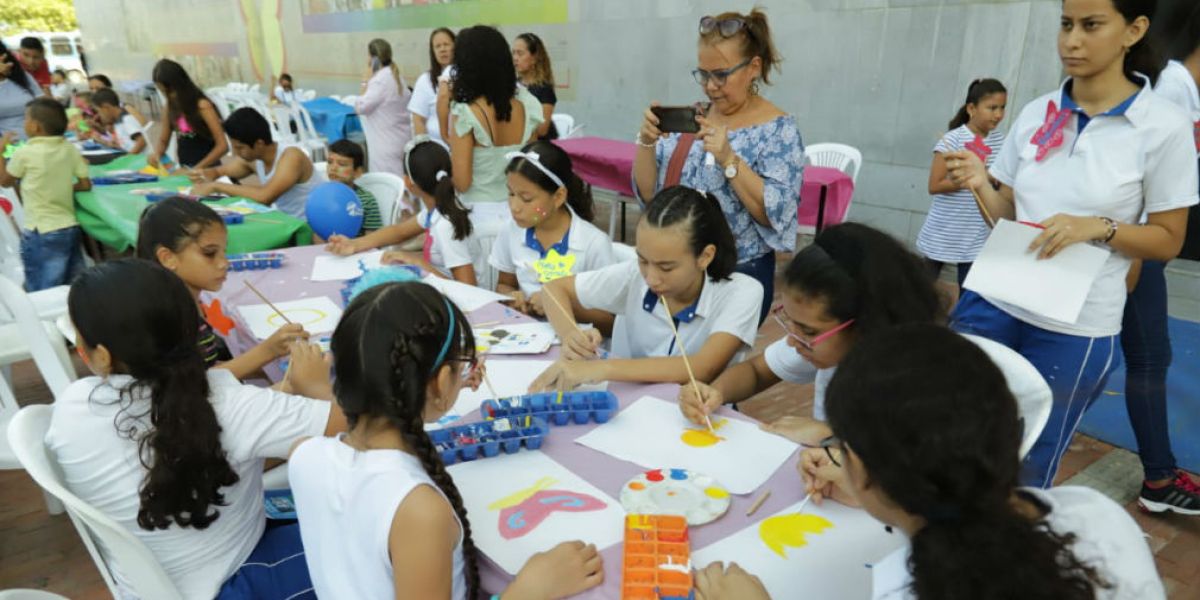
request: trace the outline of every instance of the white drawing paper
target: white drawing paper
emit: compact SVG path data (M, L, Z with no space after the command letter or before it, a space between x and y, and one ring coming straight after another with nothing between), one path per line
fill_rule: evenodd
M1000 220L988 238L964 282L964 287L990 299L1006 302L1054 320L1065 323L1076 323L1090 290L1111 252L1087 243L1079 243L1068 246L1052 258L1039 261L1037 251L1028 251L1029 246L1043 230L1008 220Z
M509 300L508 297L492 291L469 285L453 280L440 278L428 275L421 280L436 289L451 300L464 312L472 312L491 303Z
M495 395L501 398L528 394L529 387L540 374L554 362L546 360L486 360L487 380L495 390ZM479 408L483 400L494 399L493 394L486 383L481 385L477 391L466 387L462 389L450 413L463 416ZM607 389L607 383L581 385L575 391L601 391Z
M342 314L341 308L326 296L318 296L303 299L274 303L289 321L302 325L309 334L329 333L334 330ZM274 332L287 323L273 308L266 304L258 304L237 307L251 334L258 340L264 340L270 337Z
M718 416L712 416L714 431L694 425L683 417L676 403L646 396L640 399L619 412L611 421L578 438L576 442L619 459L632 462L646 468L682 468L711 476L734 494L749 494L760 486L798 449L798 445L782 437L762 431L756 423Z
M381 266L381 260L384 250L376 250L369 252L361 253L348 256L340 256L329 254L320 255L314 259L310 281L332 281L353 279L362 275L364 268L369 270Z

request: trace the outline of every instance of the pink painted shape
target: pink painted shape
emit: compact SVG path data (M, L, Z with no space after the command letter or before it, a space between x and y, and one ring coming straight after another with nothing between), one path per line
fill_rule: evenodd
M587 512L600 510L606 507L605 503L591 496L563 490L541 490L519 504L501 510L498 525L499 532L504 539L510 539L522 537L535 529L553 512Z
M1038 163L1043 161L1050 151L1062 145L1064 138L1064 129L1073 111L1066 109L1060 110L1052 99L1048 103L1045 118L1043 124L1033 135L1030 142L1038 147L1035 159Z
M974 139L966 144L965 148L973 152L986 164L987 158L991 155L993 151L986 143L981 136L976 135Z

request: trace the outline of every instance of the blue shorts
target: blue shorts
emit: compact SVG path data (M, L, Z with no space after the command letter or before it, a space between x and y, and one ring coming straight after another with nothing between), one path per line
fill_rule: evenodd
M308 570L298 524L293 522L285 525L274 526L268 521L268 526L253 552L231 577L225 581L217 597L218 600L316 600Z

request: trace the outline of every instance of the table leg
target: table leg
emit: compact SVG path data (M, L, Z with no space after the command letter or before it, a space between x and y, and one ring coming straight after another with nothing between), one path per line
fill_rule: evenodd
M823 229L828 185L822 185L820 190L818 212L815 230L818 235Z

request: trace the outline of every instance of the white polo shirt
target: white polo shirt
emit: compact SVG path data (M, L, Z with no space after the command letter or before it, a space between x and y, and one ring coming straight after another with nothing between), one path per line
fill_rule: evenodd
M147 427L145 418L127 419L121 415L147 415L150 399L144 388L133 398L121 398L118 391L130 385L130 376L89 377L73 382L56 402L44 443L60 465L67 488L146 544L186 600L211 600L224 581L247 559L260 540L266 521L263 499L263 467L265 458L286 458L291 444L301 437L323 435L332 404L241 383L227 370L213 369L206 372L210 387L210 400L220 426L220 445L240 481L221 490L227 505L211 507L221 513L205 530L173 524L165 530L144 531L137 523L140 487L147 473L139 458L138 443L119 431L113 422L142 431ZM118 587L129 589L122 574L117 573ZM129 405L129 412L122 411L122 405Z
M116 140L123 150L127 152L131 152L138 138L143 137L143 126L131 115L127 113L123 113L121 117L114 125L114 131L116 135ZM145 151L145 145L142 150Z
M455 230L453 224L436 209L423 208L416 216L418 222L427 233L425 243L428 250L426 258L430 263L445 275L451 276L451 269L474 263L470 249L473 233L462 239L455 239Z
M529 294L539 291L545 282L562 277L596 270L614 263L612 243L606 234L589 222L581 218L571 210L571 222L564 238L549 248L543 248L534 234L533 228L522 228L510 219L503 226L493 246L489 261L499 272L515 273L522 293ZM471 209L478 210L477 205Z
M621 262L601 269L577 275L574 288L580 303L584 308L605 310L616 315L612 339L612 352L615 357L624 358L662 357L682 354L675 342L668 314L656 295L651 292L640 273L637 262ZM687 354L696 354L713 334L723 332L734 336L742 342L742 346L729 363L735 364L753 344L756 338L763 291L760 283L746 275L734 273L729 280L715 281L707 277L696 304L686 307L672 307L680 339Z
M1010 391L1022 407L1050 401L1051 393L1048 385L1027 360L1018 353L1004 345L986 338L968 334L960 334L983 350L1002 372ZM802 384L814 383L813 418L827 422L825 407L826 390L836 371L836 366L819 370L787 343L786 336L769 345L764 352L764 358L770 370L783 381Z
M1074 113L1066 121L1061 145L1049 150L1042 161L1036 159L1039 147L1032 141L1046 119L1050 101L1060 109L1075 104L1066 96L1070 79L1063 88L1034 100L1021 111L997 160L990 170L993 177L1014 189L1016 220L1036 223L1060 213L1084 216L1106 216L1123 223L1136 223L1142 213L1158 213L1197 204L1198 177L1192 123L1180 108L1145 87L1116 109L1089 119L1080 133L1080 115ZM1014 317L1039 328L1070 335L1090 337L1113 336L1120 332L1126 295L1125 276L1132 260L1119 252L1112 252L1091 289L1076 323L1059 322L1009 304L989 299L993 304Z
M1166 598L1164 588L1142 530L1124 509L1098 491L1083 486L1068 486L1049 489L1021 488L1021 491L1034 497L1049 509L1044 522L1058 535L1072 534L1076 538L1070 548L1077 559L1095 569L1098 575L1113 587L1095 589L1096 600L1158 600ZM911 588L913 581L907 565L911 547L906 545L872 566L872 600L916 600Z
M1189 70L1179 62L1172 60L1167 65L1159 76L1154 88L1155 93L1169 100L1186 111L1194 122L1200 121L1200 92L1197 88L1196 81Z

